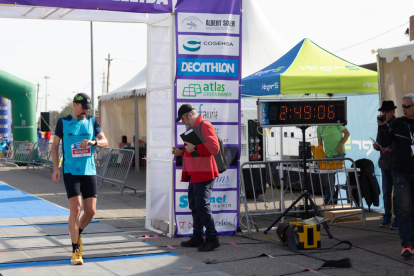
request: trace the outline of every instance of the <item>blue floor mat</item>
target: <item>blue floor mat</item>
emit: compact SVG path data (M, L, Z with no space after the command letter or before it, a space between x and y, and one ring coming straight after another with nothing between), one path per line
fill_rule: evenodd
M53 204L31 195L18 190L10 186L4 184L0 182L0 218L9 218L32 217L57 216L64 216L69 215L69 210L65 209Z

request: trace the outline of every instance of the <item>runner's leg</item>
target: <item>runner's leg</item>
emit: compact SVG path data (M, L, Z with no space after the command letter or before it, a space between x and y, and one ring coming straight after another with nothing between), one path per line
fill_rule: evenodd
M83 230L92 220L96 212L96 208L97 198L91 197L83 200L84 212L80 220L80 228Z
M72 243L75 244L78 242L79 228L79 218L81 211L82 203L81 196L76 196L69 198L70 210L70 214L68 223L69 231Z
M84 208L84 212L80 220L80 227L83 231L87 225L91 222L96 212L97 194L97 181L95 176L85 175L87 176L81 176L81 191L83 199Z

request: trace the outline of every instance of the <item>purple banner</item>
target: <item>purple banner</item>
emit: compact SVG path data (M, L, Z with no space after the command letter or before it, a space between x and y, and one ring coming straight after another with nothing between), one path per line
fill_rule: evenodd
M180 106L185 103L192 104L203 118L211 122L224 145L226 153L230 155L228 162L229 168L215 179L214 187L210 199L210 204L216 229L219 235L233 235L240 227L239 183L241 142L241 99L240 95L242 46L242 0L178 0L176 7L175 19L176 41L176 72L174 104L175 114ZM174 162L174 206L176 227L174 237L181 237L191 236L193 232L193 221L188 201L188 183L181 183L182 165ZM185 125L176 122L175 129L175 148L183 148L183 143L180 134L186 131Z
M98 10L139 13L172 13L172 0L0 0L0 4L34 6L43 7L62 8L75 9Z

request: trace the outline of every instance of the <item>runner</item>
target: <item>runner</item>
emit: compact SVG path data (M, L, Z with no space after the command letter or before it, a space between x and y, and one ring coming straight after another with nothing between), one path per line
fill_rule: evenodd
M82 253L83 247L81 239L81 233L91 221L96 211L97 193L97 189L96 172L94 160L94 146L105 147L108 142L100 126L94 117L90 115L86 115L89 109L92 109L91 100L89 96L83 93L79 93L74 97L73 104L73 113L65 117L59 119L56 126L52 149L52 155L54 166L54 172L52 176L52 181L58 183L60 178L59 162L58 157L60 140L62 140L63 158L63 178L70 206L70 214L68 224L72 245L73 252L71 263L74 265L83 265ZM82 204L82 200L81 195L83 199L84 213L79 221Z

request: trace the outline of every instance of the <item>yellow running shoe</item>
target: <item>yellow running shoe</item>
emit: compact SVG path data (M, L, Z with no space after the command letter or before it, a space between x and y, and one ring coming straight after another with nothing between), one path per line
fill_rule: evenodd
M82 254L83 251L83 245L80 234L78 237L78 242L77 242L79 249Z
M71 262L72 265L83 265L83 261L81 252L78 248L74 253L73 251Z

